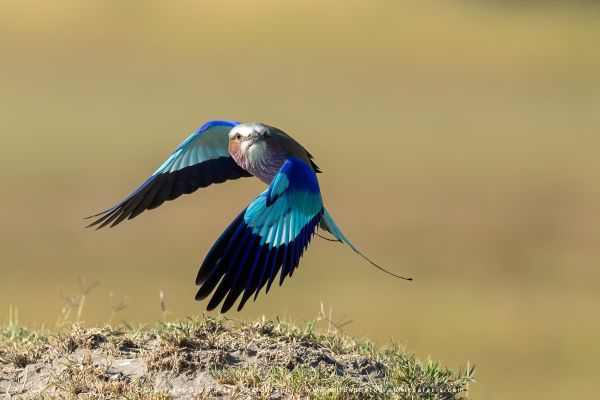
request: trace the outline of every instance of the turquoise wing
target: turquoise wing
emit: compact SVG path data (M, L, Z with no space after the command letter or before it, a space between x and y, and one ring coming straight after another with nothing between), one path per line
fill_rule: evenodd
M234 220L217 241L209 252L198 273L196 283L200 287L195 300L202 300L214 293L206 308L210 311L214 309L222 302L221 312L227 312L243 293L237 311L241 310L246 302L253 294L255 299L261 289L267 284L266 293L280 270L280 285L286 276L291 276L297 267L319 224L323 213L323 205L317 178L311 166L299 159L290 158L283 166L267 190L260 195Z
M190 193L215 183L251 176L252 175L237 165L228 152L228 132L239 122L231 121L211 121L204 124L179 146L165 162L137 189L128 197L113 207L89 218L98 218L88 226L95 226L99 229L109 225L114 226L126 219L132 219L147 210L156 208L166 201L173 200L184 194Z

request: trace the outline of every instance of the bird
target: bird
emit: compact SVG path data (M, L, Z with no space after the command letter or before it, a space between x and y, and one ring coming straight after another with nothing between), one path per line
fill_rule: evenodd
M227 313L241 296L237 309L241 310L250 298L256 299L265 285L267 294L278 274L279 286L288 277L292 276L314 235L331 241L343 243L375 267L397 278L412 280L395 274L381 267L363 254L347 239L324 206L317 174L322 173L311 153L292 137L280 129L263 123L214 120L205 123L182 142L160 167L130 195L109 209L86 218L94 220L88 226L98 229L115 226L127 219L133 219L145 211L155 209L165 202L217 183L253 176L265 183L268 187L244 209L225 230L209 251L198 271L196 281L198 288L195 299L201 301L212 295L206 307L209 312L221 306L220 313ZM331 239L317 233L318 229L329 232Z

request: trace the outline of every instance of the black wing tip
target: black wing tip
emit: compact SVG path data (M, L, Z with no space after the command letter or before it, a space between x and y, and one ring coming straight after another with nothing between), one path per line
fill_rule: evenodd
M91 218L101 217L113 211L118 207L116 206L111 208L110 208L98 213L88 216L87 216L82 219L86 220L93 219Z
M206 311L210 312L215 310L221 305L219 313L224 314L230 311L235 305L238 301L239 295L232 301L228 302L225 299L218 302L210 302L206 307ZM237 313L238 312L242 311L246 303L250 299L251 295L248 296L244 295L235 309ZM206 299L210 293L206 294L201 294L198 292L195 297L195 301L201 301Z
M84 229L87 229L94 228L94 230L99 230L103 227L99 226L97 226L99 223L99 221L95 221L85 226Z
M86 224L85 229L91 228L97 225L98 225L107 218L111 212L115 211L115 207L114 207L112 208L111 208L96 214L84 217L82 221L87 221L91 219L96 218L96 219L87 225ZM99 228L100 230L101 226L96 228L97 231Z
M85 229L94 228L95 226L95 230L99 230L105 228L113 228L122 222L122 220L116 219L122 213L120 209L111 209L102 213L88 217L85 217L84 220L88 220L92 218L101 216L89 224L85 226Z
M91 224L86 225L84 229L94 228L95 226L95 230L98 230L103 228L104 227L101 223L103 219L103 217L102 217L100 218L99 218L90 223ZM90 216L92 217L87 217L83 219L86 220L87 220L96 216Z
M310 159L311 166L315 173L322 173L322 171L319 167L314 161L312 158L313 157L308 158Z
M233 306L237 300L237 298L232 304L228 304L224 303L221 308L220 311L221 314L224 314L228 312Z
M218 313L224 314L231 310L237 301L237 298L236 301L229 304L223 304L220 309ZM216 310L222 302L216 303L217 302L212 303L210 302L206 307L206 311L210 312ZM206 294L201 294L198 292L195 297L195 301L202 301L206 299L210 293ZM240 312L243 308L246 301L242 300L236 309L237 312Z

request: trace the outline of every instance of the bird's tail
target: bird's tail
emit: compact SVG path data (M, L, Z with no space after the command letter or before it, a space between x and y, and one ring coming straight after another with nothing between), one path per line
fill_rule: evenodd
M325 208L320 222L320 228L328 232L340 242L343 243L349 247L355 252L375 267L388 274L397 278L405 280L412 281L412 278L403 277L395 274L381 267L375 263L358 250L346 237L340 229L336 224L331 216Z

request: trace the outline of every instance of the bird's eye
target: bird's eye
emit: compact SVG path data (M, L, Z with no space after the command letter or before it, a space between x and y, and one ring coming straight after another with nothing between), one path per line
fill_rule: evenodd
M235 139L239 140L241 138L241 134L240 133L236 133L235 135Z

